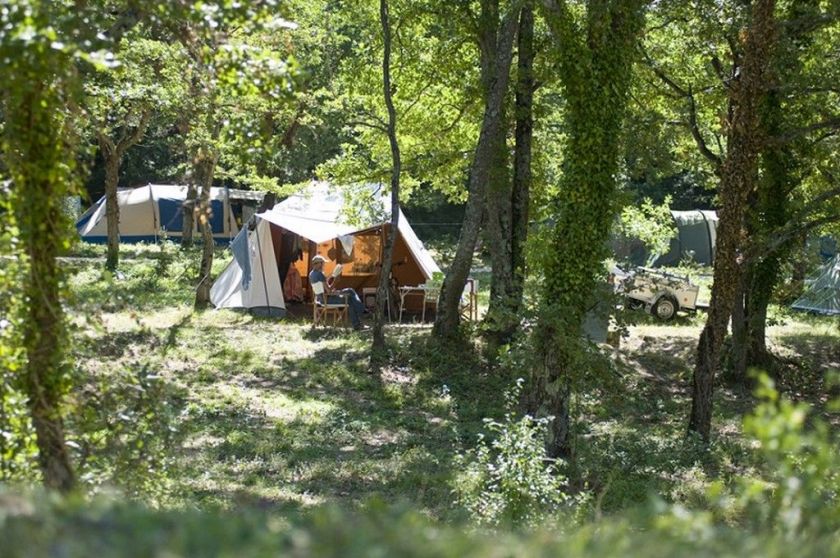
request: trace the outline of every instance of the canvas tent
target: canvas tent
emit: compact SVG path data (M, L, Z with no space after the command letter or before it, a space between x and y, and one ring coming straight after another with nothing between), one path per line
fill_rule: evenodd
M352 193L323 182L313 182L302 192L287 199L265 212L257 214L251 224L230 244L234 258L216 280L211 291L211 301L217 307L260 309L272 313L284 312L283 284L289 272L300 276L306 300L312 300L307 278L312 257L319 253L328 260L323 272L329 276L337 264L342 264L342 274L336 281L336 288L351 287L362 295L364 289L375 288L378 283L384 246L383 233L389 229L389 206L378 185L367 185L352 189ZM405 215L400 212L392 269L393 280L400 286L419 285L430 279L439 268L414 232ZM353 219L348 208L361 200L367 209Z
M671 239L670 248L667 253L659 256L654 263L655 266L671 266L678 265L684 259L691 258L694 262L705 265L713 265L718 219L716 212L703 210L683 211L672 211L670 211L678 231L677 236Z
M840 255L837 255L822 267L817 277L808 287L803 295L791 306L795 309L827 315L840 315Z
M180 238L183 229L184 203L187 198L187 186L177 185L151 185L118 191L120 241L128 243L143 242L155 242L163 236ZM211 225L215 241L219 243L226 243L238 233L241 222L248 220L262 200L264 193L213 187L211 191ZM106 201L104 196L83 214L76 224L77 229L83 240L94 243L107 243Z
M689 258L698 263L705 265L713 265L718 221L716 212L703 210L682 211L670 210L671 215L678 234L670 239L669 251L664 254L650 254L641 240L634 238L613 237L610 242L611 248L619 259L628 261L637 266L650 266L654 267L678 265L682 261Z

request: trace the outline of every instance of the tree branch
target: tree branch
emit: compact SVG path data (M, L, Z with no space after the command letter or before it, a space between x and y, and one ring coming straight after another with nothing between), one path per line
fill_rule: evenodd
M685 88L681 86L667 75L664 71L659 68L643 47L639 46L648 66L653 72L661 80L681 97L686 99L688 104L688 121L687 125L701 154L711 162L717 171L722 164L722 160L720 156L709 149L700 129L697 119L697 110L696 103L691 86Z
M116 145L116 155L121 158L128 149L139 141L145 133L152 116L152 109L145 109L141 114L140 122L138 124L130 133L128 133L121 138Z
M840 116L834 116L808 126L797 128L779 136L772 138L771 142L776 145L780 145L788 143L811 132L825 129L836 130L840 130Z

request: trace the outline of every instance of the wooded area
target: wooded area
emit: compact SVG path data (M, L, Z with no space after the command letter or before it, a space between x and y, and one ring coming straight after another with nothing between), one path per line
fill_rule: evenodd
M563 552L582 555L840 554L838 387L840 345L840 3L836 0L355 0L210 0L0 0L0 541L9 555L202 555L523 555ZM317 293L318 257L334 274ZM683 249L701 227L705 254ZM680 264L663 267L669 249ZM324 316L352 323L354 332Z

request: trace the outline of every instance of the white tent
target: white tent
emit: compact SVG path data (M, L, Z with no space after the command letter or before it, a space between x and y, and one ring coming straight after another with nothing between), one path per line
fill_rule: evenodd
M120 242L154 242L163 236L181 237L183 224L183 207L187 197L188 186L172 185L150 185L142 187L118 191ZM262 199L263 193L212 187L210 196L211 204L211 222L214 238L217 242L227 242L238 233L237 213L241 219L250 217L245 206L250 205L256 207ZM95 243L103 243L107 241L106 201L104 196L85 212L75 225L83 240Z
M299 274L309 297L308 282L309 263L314 254L321 254L329 260L324 270L328 275L339 262L344 267L337 287L350 287L360 291L377 286L382 252L382 231L388 228L390 207L387 197L381 196L379 185L368 185L342 190L323 182L313 182L304 191L277 204L273 209L256 215L251 230L242 233L230 244L235 257L217 279L211 291L211 300L216 307L285 309L282 284L288 270ZM404 214L400 213L392 276L401 285L418 285L430 279L439 268L414 232ZM351 215L353 206L360 201L363 215Z

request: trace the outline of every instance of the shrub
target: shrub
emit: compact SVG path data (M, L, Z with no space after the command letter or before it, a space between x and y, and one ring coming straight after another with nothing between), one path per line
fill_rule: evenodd
M536 525L543 519L582 501L580 497L572 497L566 490L566 478L560 473L560 461L546 457L544 442L545 431L551 418L537 419L527 415L518 418L509 410L501 421L485 419L486 434L481 434L475 448L457 456L462 473L457 480L456 494L459 502L479 524L488 526L513 525ZM507 395L508 407L514 408L523 384L521 378Z

